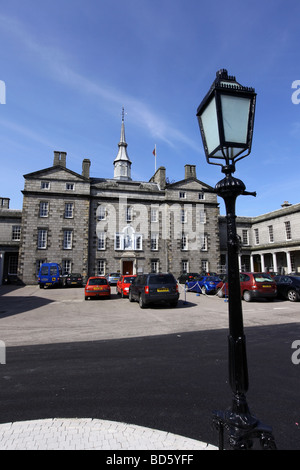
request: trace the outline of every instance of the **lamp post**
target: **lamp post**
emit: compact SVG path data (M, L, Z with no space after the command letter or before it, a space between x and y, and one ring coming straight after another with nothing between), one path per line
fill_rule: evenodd
M226 209L227 229L228 275L228 300L229 322L228 349L229 371L229 381L233 393L232 406L225 411L214 411L213 421L219 432L219 448L223 450L224 440L224 427L229 433L229 442L231 447L235 449L248 449L252 447L254 438L259 438L262 448L277 449L270 427L264 425L252 415L247 404L246 395L248 388L248 371L241 298L238 260L239 242L236 229L236 214L235 207L237 197L241 195L256 195L256 193L249 193L241 180L233 177L236 162L249 155L251 149L255 109L256 94L254 89L240 85L233 76L228 76L227 70L223 69L217 72L216 77L209 91L197 109L197 116L207 161L210 164L220 165L226 177L216 184L215 193L224 199Z

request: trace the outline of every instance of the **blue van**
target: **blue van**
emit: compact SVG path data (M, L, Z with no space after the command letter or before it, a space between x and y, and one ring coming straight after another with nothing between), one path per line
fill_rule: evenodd
M40 268L38 276L38 283L40 287L40 288L44 288L46 286L61 286L62 284L62 270L60 265L56 263L43 263Z

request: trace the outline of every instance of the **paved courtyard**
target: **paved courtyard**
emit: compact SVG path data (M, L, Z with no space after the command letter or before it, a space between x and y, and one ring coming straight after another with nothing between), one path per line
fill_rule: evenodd
M1 327L0 340L5 341L6 347L13 346L97 340L124 338L218 329L228 329L228 303L216 296L208 295L199 295L189 292L185 293L183 288L180 284L180 300L176 308L170 308L164 305L157 305L141 310L137 302L131 303L126 299L119 298L113 286L111 299L95 299L85 302L83 288L40 289L36 286L15 287L7 286L0 286L0 317ZM294 303L287 301L278 301L270 302L262 300L254 302L242 302L245 330L247 327L286 324L300 321L300 303Z

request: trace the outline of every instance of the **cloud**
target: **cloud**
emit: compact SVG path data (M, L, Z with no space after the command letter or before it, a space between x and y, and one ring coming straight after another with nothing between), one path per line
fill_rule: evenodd
M115 104L120 106L125 105L127 109L131 109L131 115L135 125L144 129L152 136L155 141L162 141L173 148L178 144L183 144L198 152L200 146L196 143L170 122L159 114L152 110L148 104L128 94L124 91L105 85L99 81L92 80L80 72L76 71L68 55L63 50L47 45L42 41L35 38L33 33L29 31L19 19L13 18L2 14L0 17L0 28L10 35L18 43L17 46L29 54L34 67L39 67L41 72L49 78L66 86L85 96L91 96L93 99L98 98L101 102L101 106L106 105L108 112L111 112L111 105ZM25 129L18 129L26 133Z

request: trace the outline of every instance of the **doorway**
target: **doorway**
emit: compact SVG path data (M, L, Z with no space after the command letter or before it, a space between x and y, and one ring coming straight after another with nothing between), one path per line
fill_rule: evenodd
M133 273L133 261L123 261L122 272L123 275L132 275Z

